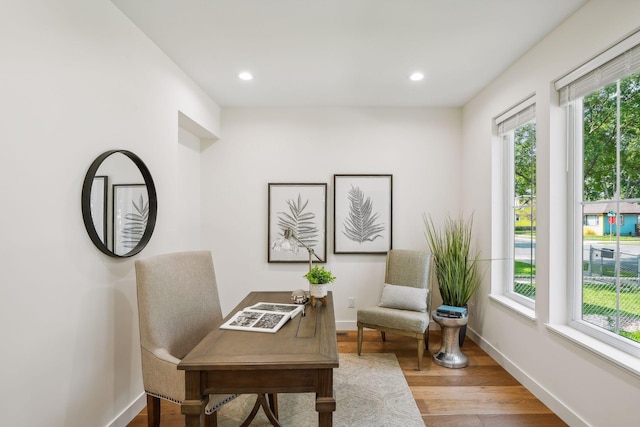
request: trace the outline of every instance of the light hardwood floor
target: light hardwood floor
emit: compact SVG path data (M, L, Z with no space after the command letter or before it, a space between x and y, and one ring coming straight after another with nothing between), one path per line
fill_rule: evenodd
M440 347L440 335L438 331L431 333L429 351L425 353L422 371L417 371L416 348L416 340L388 333L383 344L377 331L364 331L363 353L395 353L397 357L427 427L545 427L568 426L564 422L519 383L471 340L467 338L461 350L469 357L469 366L462 369L452 369L441 367L433 363L430 354ZM184 427L184 419L180 412L180 406L162 401L162 427ZM338 344L340 353L357 353L357 335L355 331L338 332ZM144 409L127 427L147 427L146 411Z

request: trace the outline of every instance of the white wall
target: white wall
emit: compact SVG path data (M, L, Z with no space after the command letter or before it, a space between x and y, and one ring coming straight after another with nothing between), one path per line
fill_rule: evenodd
M250 290L291 290L308 287L302 275L306 272L304 264L267 264L267 199L268 183L328 183L327 267L338 277L331 289L334 293L336 317L339 329L355 328L356 310L347 308L347 297L356 296L356 307L377 304L384 277L384 255L333 255L333 174L393 174L393 248L427 250L421 213L431 213L438 222L449 212L457 213L460 190L460 151L461 109L359 109L337 108L315 109L237 109L222 110L223 138L203 152L203 246L212 248L223 308L225 314Z
M532 322L489 299L489 273L473 304L470 326L484 347L571 425L618 426L637 425L640 418L638 403L640 384L638 377L599 358L567 340L551 333L544 323L557 320L564 306L566 283L566 234L565 215L566 197L564 183L565 157L565 142L562 124L563 110L559 108L551 84L555 80L600 52L636 29L639 24L640 2L628 0L599 1L594 0L583 7L465 106L463 116L463 205L475 208L477 237L483 254L490 255L492 235L498 232L491 229L491 185L492 119L535 91L537 98L538 195L537 251L537 287L536 322Z
M219 124L219 108L107 0L27 1L3 2L0 18L0 145L1 232L0 257L0 337L0 425L20 427L38 425L74 427L117 425L130 419L131 414L116 418L142 395L133 258L118 260L106 257L93 246L84 229L80 208L80 195L84 174L95 157L108 149L128 149L139 155L149 167L157 186L159 212L155 234L141 256L184 249L200 248L200 143L185 133L178 144L178 110L217 135Z

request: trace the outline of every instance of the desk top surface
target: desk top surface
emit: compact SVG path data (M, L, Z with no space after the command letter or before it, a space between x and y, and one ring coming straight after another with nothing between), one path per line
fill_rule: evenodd
M307 305L304 316L299 315L288 321L277 333L270 333L230 330L215 328L179 363L178 370L265 370L338 368L338 354L334 311L332 293L328 293L326 303L315 307ZM290 303L290 292L250 292L223 321L225 321L238 311L259 302L269 302Z

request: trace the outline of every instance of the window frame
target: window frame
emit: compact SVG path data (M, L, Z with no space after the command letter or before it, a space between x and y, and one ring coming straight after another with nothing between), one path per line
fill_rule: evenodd
M507 144L508 158L507 165L508 169L506 186L508 186L505 196L505 206L508 211L506 217L506 234L507 239L506 246L512 253L513 258L511 262L505 263L505 282L504 295L515 302L535 311L535 298L530 298L515 291L515 253L516 235L515 230L517 206L515 202L515 133L518 128L533 123L537 120L533 117L532 119L511 130L507 134L503 134L503 141L508 138Z
M583 148L583 97L571 101L566 105L567 133L567 139L569 160L568 187L567 191L570 196L568 200L569 204L568 211L570 216L568 220L569 230L568 255L569 265L567 283L567 325L574 329L607 345L640 359L640 343L636 343L608 330L597 326L582 319L583 311L583 246L584 242L583 219L583 183Z
M499 187L499 198L502 211L502 237L498 243L501 247L500 251L503 262L498 279L501 285L492 287L494 299L501 300L495 297L503 297L508 301L501 301L530 318L535 318L535 300L514 291L515 279L515 213L516 209L515 192L515 133L517 129L531 123L536 123L535 107L536 101L535 94L533 94L518 103L494 119L496 134L500 144L500 153L502 166L501 183ZM503 130L501 125L510 121L507 130ZM517 116L521 114L525 117L522 120Z

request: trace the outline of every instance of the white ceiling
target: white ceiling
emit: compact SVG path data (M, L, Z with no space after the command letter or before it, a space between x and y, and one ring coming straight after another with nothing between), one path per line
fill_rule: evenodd
M587 0L111 0L114 4L191 77L220 106L362 107L429 106L461 106L582 5ZM417 69L425 74L425 80L413 83L407 77ZM242 81L236 76L246 70L254 74L253 81Z

